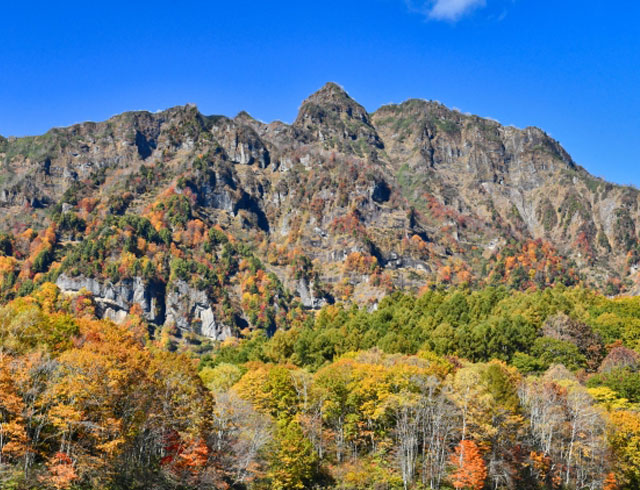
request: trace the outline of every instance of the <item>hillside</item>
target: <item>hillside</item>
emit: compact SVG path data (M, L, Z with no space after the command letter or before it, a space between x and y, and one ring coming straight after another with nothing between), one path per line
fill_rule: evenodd
M0 208L2 292L5 299L27 294L43 281L53 281L66 293L90 292L99 314L121 322L131 312L140 312L150 325L170 330L174 336L197 334L214 340L239 335L248 330L287 328L303 320L307 310L342 300L372 306L394 289L416 290L431 284L504 284L517 289L542 288L555 284L585 284L611 294L638 290L639 191L598 180L575 163L559 143L537 128L518 129L451 110L438 103L414 99L369 113L337 85L330 82L303 102L293 124L259 122L243 111L234 118L201 115L195 106L176 107L159 113L127 112L106 121L53 129L42 136L0 139Z

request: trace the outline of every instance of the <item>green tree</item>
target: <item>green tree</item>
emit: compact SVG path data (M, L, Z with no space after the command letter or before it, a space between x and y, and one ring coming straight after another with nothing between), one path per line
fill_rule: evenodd
M531 350L531 354L547 367L553 364L561 364L571 370L576 370L581 368L585 368L587 364L585 356L580 353L578 347L569 342L546 337L541 337L536 339Z

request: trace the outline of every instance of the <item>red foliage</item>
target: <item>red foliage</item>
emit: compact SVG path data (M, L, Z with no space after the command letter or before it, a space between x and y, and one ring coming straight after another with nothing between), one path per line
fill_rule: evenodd
M344 233L348 233L354 236L366 236L366 228L361 222L359 213L354 210L348 214L335 218L331 224L331 230L337 232Z
M640 355L634 351L619 344L615 344L610 350L608 354L602 362L599 368L599 372L608 372L615 369L628 367L633 368L637 368L640 362Z
M46 464L50 474L46 477L46 481L56 489L62 490L70 488L72 484L78 477L73 464L73 460L66 454L58 451Z

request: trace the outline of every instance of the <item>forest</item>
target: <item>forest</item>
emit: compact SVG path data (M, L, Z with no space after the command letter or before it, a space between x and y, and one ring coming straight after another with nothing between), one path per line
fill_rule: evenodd
M580 286L559 285L541 290L516 291L505 286L468 287L432 286L414 294L396 292L383 299L375 310L351 305L330 305L271 335L259 328L241 338L231 337L207 353L169 352L162 335L156 335L134 310L123 325L97 319L91 294L63 295L54 284L45 281L26 295L9 300L0 310L0 486L4 489L279 489L463 489L640 489L640 298L610 298Z

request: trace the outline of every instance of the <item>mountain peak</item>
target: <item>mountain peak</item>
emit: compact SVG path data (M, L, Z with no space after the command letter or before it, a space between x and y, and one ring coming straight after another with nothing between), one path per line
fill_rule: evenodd
M342 86L334 82L327 82L326 84L307 98L303 103L310 102L322 103L323 102L340 102L353 101L353 100Z
M324 141L332 139L356 141L361 138L378 148L382 148L382 143L370 121L369 115L364 107L358 103L339 85L333 82L328 82L319 90L303 101L293 126L305 130L312 135L312 139Z
M343 113L349 117L354 117L358 119L368 119L367 111L346 92L343 87L334 82L328 82L321 88L309 96L302 102L298 120L308 107L322 107L324 110Z

